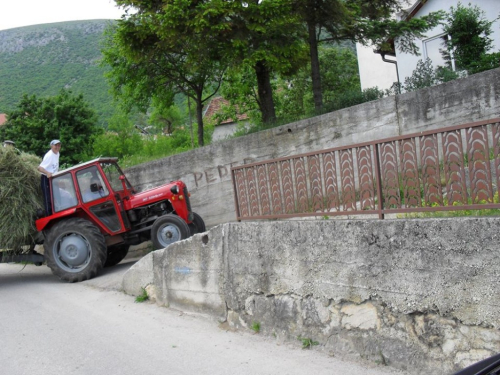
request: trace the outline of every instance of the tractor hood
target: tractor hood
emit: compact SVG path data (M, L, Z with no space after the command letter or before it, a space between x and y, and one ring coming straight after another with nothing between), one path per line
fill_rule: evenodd
M167 184L132 195L129 198L126 202L127 209L132 209L161 201L168 200L173 202L185 200L188 193L185 184L179 180L178 181L174 181Z

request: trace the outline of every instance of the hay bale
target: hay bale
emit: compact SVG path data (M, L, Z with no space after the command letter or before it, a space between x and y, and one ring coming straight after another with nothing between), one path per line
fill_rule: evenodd
M2 147L0 150L0 249L13 251L14 253L18 253L22 251L21 246L32 244L37 232L35 225L35 215L38 208L43 208L43 199L40 184L40 173L36 170L42 159L33 155L17 151L16 149L9 147Z

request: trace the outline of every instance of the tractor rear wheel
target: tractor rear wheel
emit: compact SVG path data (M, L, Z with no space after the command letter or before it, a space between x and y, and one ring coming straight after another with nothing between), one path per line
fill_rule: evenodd
M93 278L103 267L106 260L107 252L104 237L97 227L87 220L80 218L69 218L71 219L61 221L55 225L48 231L44 248L44 253L48 266L56 276L65 281L72 282L78 282Z
M184 219L172 214L167 214L156 219L151 229L151 239L156 250L164 248L173 243L186 238L190 236L190 230Z

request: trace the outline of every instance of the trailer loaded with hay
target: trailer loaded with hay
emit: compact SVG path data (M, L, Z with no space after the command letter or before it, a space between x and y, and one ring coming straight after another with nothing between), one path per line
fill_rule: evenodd
M164 248L170 244L205 230L205 223L199 215L192 211L188 190L184 182L177 180L143 192L136 192L117 163L117 158L103 157L57 172L50 179L52 214L48 215L44 212L40 182L40 174L36 171L41 159L31 155L3 148L0 153L0 262L31 262L39 265L46 264L56 276L65 281L76 282L89 279L97 275L102 268L116 265L127 256L129 247L151 240L155 249Z

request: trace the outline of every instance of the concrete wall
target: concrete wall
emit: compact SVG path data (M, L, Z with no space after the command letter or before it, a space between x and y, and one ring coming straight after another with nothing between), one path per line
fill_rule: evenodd
M464 79L427 89L383 99L244 137L221 142L185 153L128 169L127 173L135 186L142 190L175 179L185 180L191 192L192 206L213 229L146 256L129 271L123 281L125 292L138 295L146 285L159 304L184 310L209 314L235 328L250 326L254 322L260 322L264 334L274 335L279 340L297 340L297 336L312 338L334 354L361 357L418 373L439 374L449 373L500 350L499 281L500 259L498 245L500 219L476 219L373 221L328 220L228 223L235 219L233 192L230 176L230 166L273 158L498 117L500 113L500 68Z
M236 329L249 329L255 321L260 323L261 333L275 338L277 342L290 341L299 344L297 337L309 338L320 343L319 348L337 356L366 359L419 374L450 374L470 364L500 351L500 261L499 240L500 218L463 218L459 219L367 220L324 220L228 223L150 254L134 265L124 277L123 284L125 292L138 295L146 285L159 304L182 310L207 314Z
M500 115L500 68L490 71L430 88L393 97L389 97L265 131L234 139L218 142L205 147L127 169L126 173L134 186L141 190L153 187L175 179L183 179L191 192L192 208L205 219L208 228L223 223L235 220L234 195L230 172L231 166L263 160L341 146L388 137L497 117Z

